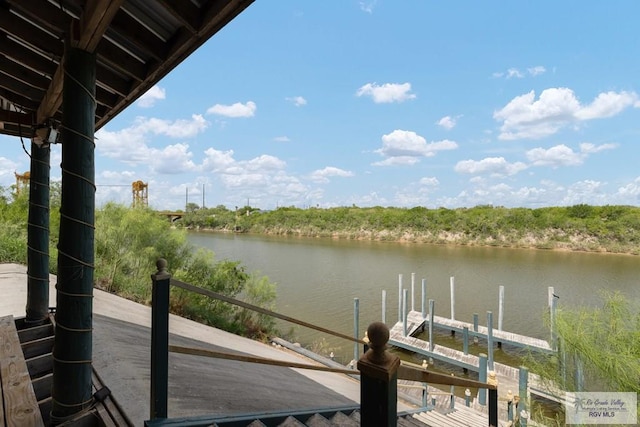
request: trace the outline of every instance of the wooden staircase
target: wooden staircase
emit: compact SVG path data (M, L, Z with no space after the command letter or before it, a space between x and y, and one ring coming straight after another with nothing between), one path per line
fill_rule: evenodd
M53 382L53 351L55 328L52 314L47 320L36 325L27 323L23 317L15 319L11 316L0 317L0 427L37 427L50 425L50 416L52 405L51 391ZM94 403L91 408L64 422L64 426L101 427L132 427L133 425L113 398L100 377L94 370L93 379Z

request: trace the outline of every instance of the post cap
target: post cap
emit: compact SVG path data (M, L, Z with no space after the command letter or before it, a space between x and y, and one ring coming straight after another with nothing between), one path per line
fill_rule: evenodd
M389 339L389 329L387 325L381 322L375 322L370 324L367 330L367 335L370 342L370 348L375 351L380 349L384 350Z
M166 273L166 271L168 264L165 258L159 258L156 262L157 271L159 274L164 273Z

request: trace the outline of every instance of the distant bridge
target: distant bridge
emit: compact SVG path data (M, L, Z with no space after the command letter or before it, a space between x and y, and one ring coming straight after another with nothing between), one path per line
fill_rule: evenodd
M185 212L178 212L162 211L157 213L161 215L166 216L171 222L175 222L177 220L181 219L185 214Z

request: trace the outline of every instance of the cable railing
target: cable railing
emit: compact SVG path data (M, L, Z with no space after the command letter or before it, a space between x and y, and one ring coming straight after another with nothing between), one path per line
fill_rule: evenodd
M151 385L150 420L144 425L161 425L162 420L171 421L168 417L168 356L170 352L202 357L230 360L268 365L360 376L360 413L362 425L373 426L380 425L397 426L397 383L398 379L414 381L424 384L433 384L482 389L488 390L488 426L498 426L497 385L428 371L424 368L401 362L398 356L388 352L386 348L389 337L389 329L384 323L374 322L368 327L366 341L263 308L222 294L171 278L167 270L167 262L162 258L156 263L158 271L152 275ZM278 360L261 357L229 353L200 348L169 345L169 298L171 285L173 286L305 327L353 342L365 345L368 349L357 362L357 370Z

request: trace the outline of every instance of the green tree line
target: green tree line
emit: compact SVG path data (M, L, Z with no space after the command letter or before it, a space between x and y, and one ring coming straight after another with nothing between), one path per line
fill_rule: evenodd
M172 227L167 220L150 209L130 208L115 204L108 204L96 211L95 254L95 265L94 278L96 287L148 305L151 297L151 285L150 274L155 272L157 258L165 258L174 278L232 297L238 297L251 303L273 310L276 297L275 284L265 277L250 273L238 261L217 260L212 251L194 248L187 242L185 230ZM273 320L238 307L180 289L171 289L171 311L188 318L245 336L263 338L275 332L275 324ZM27 233L28 195L26 191L16 194L7 189L0 188L0 262L27 263ZM60 217L60 183L52 183L50 206L50 271L55 274L57 266L57 246Z
M457 209L416 207L412 208L380 207L363 208L359 207L337 207L328 209L283 207L270 211L261 211L247 206L232 210L222 206L198 210L197 205L191 206L179 223L186 228L299 236L402 241L421 243L479 245L547 249L561 249L640 254L640 208L631 206L595 206L579 204L565 207L547 207L534 209L497 207L488 205Z

